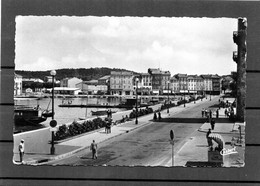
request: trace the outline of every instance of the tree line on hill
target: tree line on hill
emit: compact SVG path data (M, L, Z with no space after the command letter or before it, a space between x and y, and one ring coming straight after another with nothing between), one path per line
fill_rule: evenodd
M109 75L111 71L129 71L129 70L114 68L109 68L104 67L100 68L89 68L87 69L83 68L79 68L77 69L71 68L57 69L55 78L58 80L61 80L65 78L69 78L76 77L82 79L83 81L87 81L95 79L98 79L104 76ZM44 80L45 75L46 76L50 76L50 70L48 71L31 71L19 70L15 70L15 73L22 76L24 78L38 78Z

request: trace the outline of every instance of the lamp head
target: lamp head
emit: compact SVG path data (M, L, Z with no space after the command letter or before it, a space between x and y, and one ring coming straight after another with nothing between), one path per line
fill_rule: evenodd
M55 70L51 70L50 74L51 76L55 76L56 75L56 71Z

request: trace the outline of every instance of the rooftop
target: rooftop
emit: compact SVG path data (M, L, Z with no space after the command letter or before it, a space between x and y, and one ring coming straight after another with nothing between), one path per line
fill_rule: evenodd
M133 75L133 72L123 71L111 71L111 75Z
M98 79L101 80L106 80L110 78L110 75L105 75L107 76L104 76Z

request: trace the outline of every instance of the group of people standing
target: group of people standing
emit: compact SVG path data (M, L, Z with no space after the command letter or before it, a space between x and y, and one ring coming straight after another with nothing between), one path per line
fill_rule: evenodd
M155 122L158 118L159 121L163 118L161 118L161 113L162 112L158 111L158 117L157 116L157 112L154 112L154 116L153 119Z
M107 112L107 116L108 118L112 118L112 113L111 109L108 109Z
M225 117L231 118L235 117L233 116L235 115L233 106L228 106L230 107L226 108L224 112L225 112Z

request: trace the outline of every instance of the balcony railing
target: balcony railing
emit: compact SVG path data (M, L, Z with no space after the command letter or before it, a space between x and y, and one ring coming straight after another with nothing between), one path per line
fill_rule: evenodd
M239 32L238 31L234 31L233 34L233 42L237 44L238 44Z
M235 51L233 53L233 61L237 63L238 57L238 53L239 52Z

